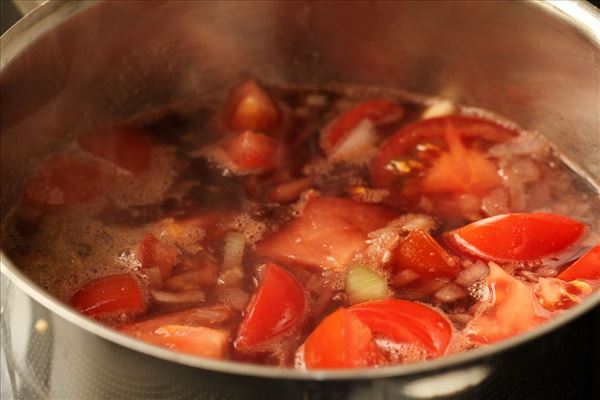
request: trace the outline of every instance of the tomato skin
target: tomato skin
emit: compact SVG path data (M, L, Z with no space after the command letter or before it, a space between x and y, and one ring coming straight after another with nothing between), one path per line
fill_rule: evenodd
M41 208L53 208L83 203L93 200L108 190L110 186L110 174L92 161L76 156L64 154L57 154L46 159L38 164L37 168L29 180L24 195L24 203Z
M583 279L596 280L600 279L600 245L597 245L567 268L558 275L557 278L567 281L578 279Z
M113 128L115 129L104 130L81 136L77 140L78 145L84 150L93 155L106 160L118 167L123 169L137 176L147 168L151 160L152 147L150 141L147 136L142 133L130 128Z
M248 80L232 89L225 106L225 123L228 128L235 131L242 131L246 130L269 133L274 131L279 127L280 121L280 113L276 104L254 80Z
M336 118L323 131L321 137L321 147L329 154L344 141L347 135L365 119L369 120L375 125L379 125L393 122L400 119L404 113L403 108L395 102L386 100L371 100L360 104L349 111Z
M243 353L248 353L265 351L262 345L290 333L301 325L301 321L307 312L307 302L304 290L300 284L290 273L273 263L268 263L265 267L264 273L258 288L249 304L244 318L240 325L234 344L237 350Z
M482 311L468 323L465 329L471 341L481 344L487 344L499 341L529 330L547 320L548 316L541 312L542 310L537 304L532 289L522 282L513 277L496 264L490 263L490 274L487 280L488 299L482 302Z
M113 275L93 280L87 283L74 294L69 301L71 305L85 315L99 319L106 317L111 317L117 314L126 314L129 316L139 315L145 311L145 305L144 296L139 284L132 274L123 274Z
M385 168L392 160L406 155L414 149L418 144L444 138L448 129L452 130L458 134L459 139L483 139L490 142L500 142L508 140L515 136L516 132L491 121L481 118L457 115L429 119L411 124L402 128L382 145L379 152L373 159L371 165L371 176L374 186L388 188L393 187L397 176Z
M396 216L395 212L383 207L357 202L349 199L329 197L322 197L309 200L300 216L289 223L282 229L267 237L257 244L256 251L261 256L281 262L316 268L331 269L339 269L344 267L351 259L354 253L367 247L367 233L385 226L391 220ZM303 238L300 242L296 238Z
M574 243L584 234L585 224L560 215L544 213L513 213L500 215L480 220L448 233L444 237L448 245L458 252L464 255L487 260L503 262L508 261L532 261L555 254L567 248Z
M154 235L147 233L144 237L138 248L138 257L143 269L147 268L158 267L164 280L165 279L171 276L173 268L177 264L178 256L178 251L174 246L163 243L157 239Z
M461 269L457 261L454 259L425 231L418 230L412 232L400 242L394 251L392 259L395 267L395 272L405 269L409 269L419 274L421 278L429 278L442 277L455 278Z
M438 312L430 307L417 303L404 300L389 299L361 303L351 307L347 310L355 315L370 328L374 334L386 337L395 342L415 345L426 350L430 357L438 357L445 353L452 336L452 328L449 322Z
M356 368L373 366L379 364L383 361L383 356L374 341L370 330L361 320L345 309L341 308L324 318L321 322L306 339L304 347L304 358L307 369Z
M269 137L261 133L255 133L251 131L244 131L229 141L225 143L224 148L228 156L239 170L239 172L262 172L276 168L277 142Z

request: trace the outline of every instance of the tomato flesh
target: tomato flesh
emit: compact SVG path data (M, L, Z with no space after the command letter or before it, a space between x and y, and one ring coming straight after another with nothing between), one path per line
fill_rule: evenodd
M343 307L324 318L321 322L306 339L304 346L304 358L307 369L354 368L374 366L382 362L383 357L373 338L371 331L361 320Z
M361 303L347 309L355 315L370 328L373 333L387 338L397 343L414 345L427 351L430 357L438 357L445 353L452 336L452 328L450 324L440 313L429 307L418 303L404 300L389 299Z
M345 267L355 253L367 247L367 233L384 226L397 215L388 209L383 207L362 203L347 199L328 197L323 197L310 200L305 206L301 215L283 228L257 244L257 254L281 262L326 269L339 269Z
M403 108L395 102L384 100L372 100L360 104L351 110L343 114L330 123L324 130L321 137L321 147L329 154L344 141L349 133L361 123L365 119L370 121L375 125L379 125L393 122L398 120L403 116L404 112Z
M161 273L161 276L165 279L171 276L173 268L177 264L178 252L174 246L161 242L153 234L147 233L138 247L138 257L143 269L147 268L158 267Z
M95 156L104 159L136 176L147 168L151 160L152 147L147 135L129 128L118 128L113 130L100 131L81 136L77 140L78 145L84 150Z
M555 254L566 249L577 241L584 233L585 225L579 222L560 215L544 213L511 213L483 219L465 226L445 235L446 242L454 249L462 254L486 260L499 261L532 261Z
M550 311L564 310L582 302L585 297L593 292L593 287L587 282L577 280L568 282L555 278L540 278L535 289L535 293L539 303L545 308Z
M478 150L466 148L457 132L450 124L445 133L445 138L448 150L441 153L429 169L421 182L421 186L424 193L472 194L482 196L488 191L502 183L495 164L487 158Z
M277 145L276 141L261 133L255 133L251 131L244 131L224 145L225 151L230 159L241 172L258 172L270 170L276 167L276 161Z
M71 297L70 304L82 313L88 316L100 319L106 317L110 317L122 314L132 316L141 314L145 309L145 303L143 294L139 284L132 274L120 274L101 278L88 282Z
M225 358L227 354L229 336L227 331L199 326L194 327L182 325L165 325L157 328L153 331L145 332L138 332L132 335L138 339L164 347L168 348L172 350L197 356L218 359Z
M268 133L277 129L279 125L280 115L276 104L254 80L247 80L232 90L226 103L225 108L225 122L228 128L238 131L250 130L251 131Z
M234 343L237 350L242 352L265 351L262 345L276 338L287 334L299 327L300 323L306 312L307 303L304 291L299 282L289 273L275 264L269 262L265 267L264 273L258 288L249 305L245 316L240 325L238 333Z
M24 202L41 208L64 206L82 203L93 200L105 192L110 185L110 175L97 164L89 160L75 156L60 154L51 157L41 162L28 182L24 196Z
M442 277L455 278L461 269L457 261L450 256L427 232L420 230L412 232L401 241L393 252L393 260L396 273L404 269L409 269L419 274L420 278L429 278Z
M446 139L449 143L450 151L438 165L437 170L432 176L426 188L438 190L431 185L435 182L440 182L442 175L448 174L456 185L451 188L451 193L464 189L465 182L460 182L458 178L466 176L468 185L475 188L484 187L489 184L479 184L478 178L487 178L490 174L490 167L486 159L482 159L480 155L476 155L476 160L472 162L460 159L458 155L465 152L470 156L477 154L464 148L461 141L467 139L472 140L479 139L488 142L502 142L510 139L515 136L516 132L491 121L481 118L455 115L429 119L411 124L402 128L385 142L378 153L373 159L371 165L371 175L374 186L390 188L394 187L397 181L397 176L388 169L388 164L393 160L407 156L416 149L417 145ZM485 165L485 170L481 176L477 168L481 165ZM448 185L442 181L444 190L448 191ZM446 137L450 131L450 138ZM457 162L456 166L453 161Z
M567 268L558 275L557 278L567 281L578 279L600 280L600 245L597 245Z
M526 331L538 325L548 319L541 311L535 299L532 289L506 272L496 264L490 263L490 274L487 280L487 300L482 301L482 309L468 324L465 329L472 341L476 343L485 344L493 343Z

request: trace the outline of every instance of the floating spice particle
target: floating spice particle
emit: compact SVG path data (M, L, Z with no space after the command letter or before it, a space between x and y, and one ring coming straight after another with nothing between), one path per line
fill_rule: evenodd
M422 170L424 167L423 163L416 160L392 160L386 167L386 169L392 172L397 175L401 176L405 176L410 174L418 170Z
M419 152L440 152L441 150L439 147L431 143L421 143L416 146L416 150Z

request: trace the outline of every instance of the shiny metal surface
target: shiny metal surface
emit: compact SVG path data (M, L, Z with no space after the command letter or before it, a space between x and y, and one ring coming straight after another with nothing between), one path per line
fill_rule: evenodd
M600 180L600 37L597 33L598 11L585 3L574 3L570 11L550 3L524 2L349 2L274 2L255 4L244 2L50 2L31 13L2 37L0 66L1 82L1 201L3 218L16 200L35 159L81 132L127 119L136 114L151 117L163 103L185 108L202 96L213 95L242 76L251 75L268 82L280 84L342 82L400 87L419 93L448 96L460 102L486 108L506 116L525 127L543 132L594 182ZM1 261L2 271L26 293L63 320L109 341L98 339L107 353L115 351L161 364L166 360L203 369L245 375L303 380L362 379L393 377L403 383L465 367L482 366L492 372L498 363L497 355L556 329L600 304L600 292L590 297L588 301L535 330L490 347L429 362L361 371L326 371L304 372L202 359L178 354L125 337L77 314L44 293L3 255ZM124 347L162 359L142 356Z

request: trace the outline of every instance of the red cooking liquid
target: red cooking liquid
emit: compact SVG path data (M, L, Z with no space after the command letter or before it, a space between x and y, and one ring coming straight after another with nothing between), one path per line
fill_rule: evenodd
M198 356L310 369L368 367L421 361L494 343L538 326L579 303L600 286L598 258L600 202L597 190L569 169L544 138L479 110L454 107L431 119L431 104L392 90L353 87L295 88L268 87L248 80L194 111L153 113L136 126L121 125L80 136L66 149L39 161L24 196L3 226L4 251L39 285L78 310L140 340ZM94 173L64 168L65 160L74 160Z

